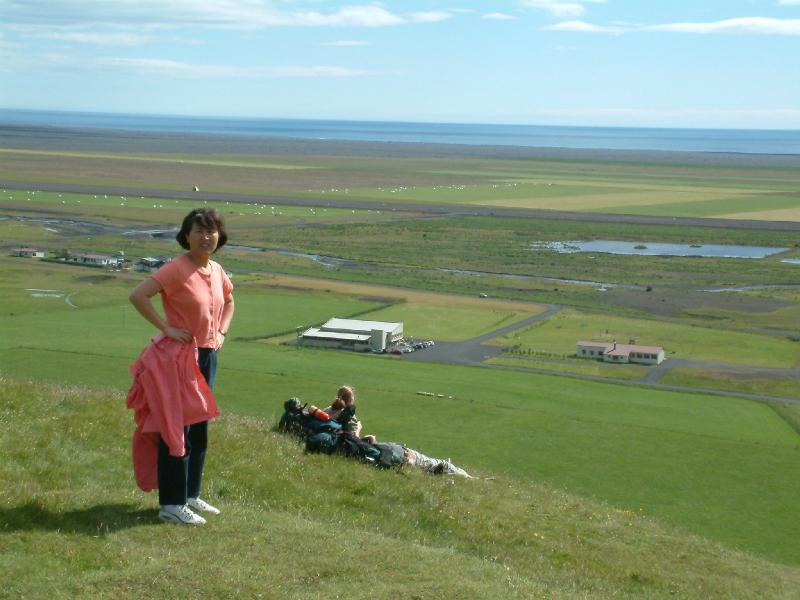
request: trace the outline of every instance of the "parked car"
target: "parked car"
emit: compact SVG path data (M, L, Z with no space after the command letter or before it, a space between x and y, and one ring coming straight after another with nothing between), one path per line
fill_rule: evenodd
M403 354L410 353L414 351L414 349L410 347L404 347L400 350Z
M390 354L400 355L402 353L401 349L397 348L392 348L394 349L390 350Z

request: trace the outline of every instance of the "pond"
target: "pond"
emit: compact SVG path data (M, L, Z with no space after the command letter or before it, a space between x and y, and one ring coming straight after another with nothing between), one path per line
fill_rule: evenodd
M592 252L631 255L660 256L705 257L722 258L762 258L788 250L789 248L734 245L696 244L679 244L601 240L589 241L531 242L532 249L540 249L553 250L560 253Z

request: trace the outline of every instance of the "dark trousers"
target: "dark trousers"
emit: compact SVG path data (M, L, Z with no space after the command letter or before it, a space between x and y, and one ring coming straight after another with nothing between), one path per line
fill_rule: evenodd
M207 448L208 430L208 420L184 427L184 435L185 453L183 457L170 456L168 448L163 439L159 442L158 461L159 505L175 504L185 505L188 497L199 497ZM198 365L210 388L214 385L216 373L217 361L216 351L210 348L198 348Z

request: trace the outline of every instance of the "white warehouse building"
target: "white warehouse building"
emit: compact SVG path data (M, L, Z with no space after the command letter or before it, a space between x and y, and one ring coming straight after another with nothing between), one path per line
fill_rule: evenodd
M299 334L298 343L304 345L337 348L361 351L385 352L388 348L402 340L403 336L403 322L398 323L338 318L334 317L319 327L312 327Z

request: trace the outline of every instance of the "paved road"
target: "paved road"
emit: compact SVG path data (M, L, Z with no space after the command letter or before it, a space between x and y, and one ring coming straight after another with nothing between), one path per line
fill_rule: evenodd
M502 348L498 346L484 346L483 342L505 334L525 327L531 324L548 318L560 310L561 306L547 305L547 310L541 313L474 338L459 342L453 342L437 341L435 346L429 347L404 356L405 359L417 361L472 365L481 364L487 360L501 354Z
M658 383L672 368L699 368L725 370L758 378L771 378L776 377L800 379L800 368L777 368L755 367L723 363L709 363L700 361L674 358L669 358L658 366L649 367L646 375L638 381L615 379L588 374L568 373L533 367L511 367L485 364L486 361L501 354L502 348L498 346L485 346L483 342L519 329L548 318L563 308L557 305L547 305L546 311L510 325L468 340L457 342L436 342L435 346L404 355L401 359L406 360L498 368L562 376L594 381L689 393L699 393L749 399L759 401L800 404L799 399L759 394L754 394L693 386L679 386Z

